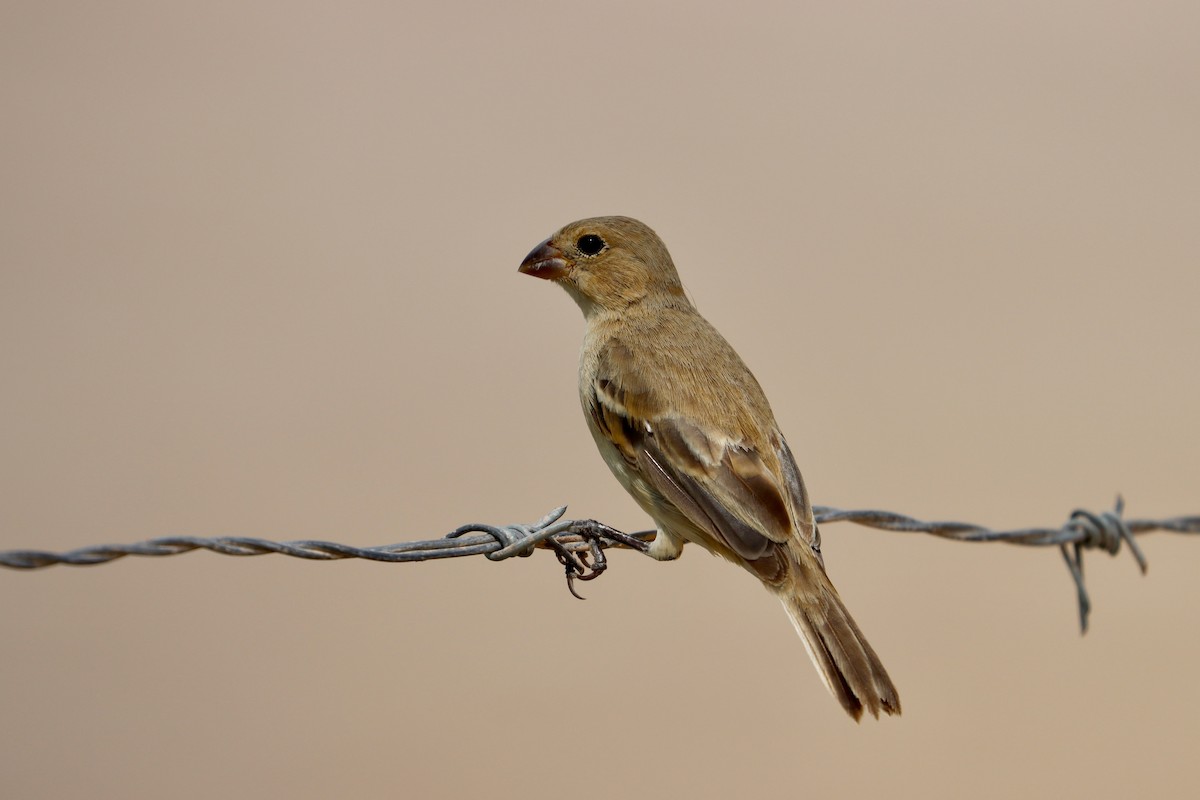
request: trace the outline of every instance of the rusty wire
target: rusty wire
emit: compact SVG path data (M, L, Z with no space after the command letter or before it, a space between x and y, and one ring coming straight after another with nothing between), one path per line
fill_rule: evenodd
M573 581L595 579L607 568L605 547L620 546L644 551L655 531L625 534L594 520L562 520L567 508L563 505L531 524L494 525L475 523L461 526L442 538L363 548L319 540L277 542L253 537L165 537L128 545L91 546L60 553L31 550L0 551L0 566L27 571L59 564L79 566L102 564L127 556L166 556L201 550L236 556L277 554L322 561L361 559L386 562L404 562L477 555L498 561L515 556L529 556L537 548L551 549L565 569L569 590L577 597ZM1077 588L1081 629L1086 633L1091 604L1084 583L1082 554L1085 550L1098 549L1116 555L1125 542L1143 574L1148 564L1134 536L1155 531L1200 534L1200 515L1156 520L1123 518L1124 500L1119 497L1113 510L1098 513L1077 509L1061 527L994 530L976 524L941 521L929 522L893 512L874 510L845 510L822 506L813 507L818 525L845 521L893 532L924 533L956 541L989 542L1059 547Z

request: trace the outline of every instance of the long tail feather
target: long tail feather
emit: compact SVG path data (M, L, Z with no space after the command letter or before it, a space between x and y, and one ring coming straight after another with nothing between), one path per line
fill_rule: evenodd
M880 713L899 715L901 710L898 694L880 660L850 615L827 576L819 569L806 571L802 582L796 580L775 590L830 692L856 721L861 719L864 709L877 718Z

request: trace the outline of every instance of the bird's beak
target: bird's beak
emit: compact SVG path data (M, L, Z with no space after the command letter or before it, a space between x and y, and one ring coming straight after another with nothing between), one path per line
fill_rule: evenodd
M556 280L566 275L568 268L563 253L547 239L530 252L519 267L519 272L548 280Z

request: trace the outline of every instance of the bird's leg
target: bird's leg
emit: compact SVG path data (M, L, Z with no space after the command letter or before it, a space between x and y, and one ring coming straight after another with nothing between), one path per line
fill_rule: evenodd
M651 548L650 544L637 536L624 533L595 520L584 520L576 522L569 532L579 535L585 541L591 543L606 539L617 544L633 549L645 554L649 552ZM599 546L593 549L593 554L600 552Z

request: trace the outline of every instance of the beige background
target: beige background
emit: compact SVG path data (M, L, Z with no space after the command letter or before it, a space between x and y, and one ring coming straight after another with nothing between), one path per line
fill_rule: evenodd
M364 545L437 536L464 522L532 520L557 503L630 530L647 523L595 454L575 400L575 357L583 323L565 294L515 272L524 253L561 224L582 216L617 212L642 217L664 236L698 305L740 350L767 389L817 502L1011 526L1060 523L1075 506L1105 509L1122 490L1133 517L1199 513L1200 15L1193 3L503 4L52 3L0 5L0 548L65 548L175 534L326 538ZM904 718L853 726L825 693L778 605L747 576L698 552L667 566L617 553L612 571L573 601L549 555L499 565L480 558L415 566L198 555L0 575L0 776L10 798L803 796L948 797L1194 797L1200 726L1200 541L1161 535L1143 540L1152 568L1143 580L1128 555L1087 561L1095 609L1091 634L1078 637L1072 585L1056 551L957 544L836 525L824 530L829 569L902 691Z

